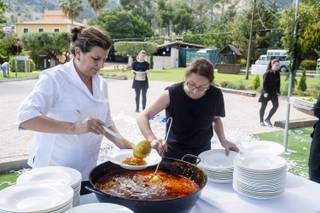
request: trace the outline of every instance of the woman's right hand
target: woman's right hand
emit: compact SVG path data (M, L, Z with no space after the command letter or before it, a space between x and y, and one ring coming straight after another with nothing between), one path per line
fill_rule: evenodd
M164 152L167 151L167 146L164 140L160 139L155 139L151 141L151 147L157 150L160 155L163 155Z
M74 134L82 134L91 132L92 133L99 134L103 134L104 133L104 129L103 127L104 123L100 120L95 118L88 117L75 123L74 124L74 131L73 129Z
M263 95L266 99L268 97L268 93L264 93Z

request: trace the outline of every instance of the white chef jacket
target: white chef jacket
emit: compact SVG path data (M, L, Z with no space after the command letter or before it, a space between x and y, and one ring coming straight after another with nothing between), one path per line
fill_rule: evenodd
M74 67L73 60L64 64L53 67L42 72L38 81L35 87L31 93L23 102L20 108L17 118L18 127L23 122L37 116L42 115L61 121L72 122L77 122L85 116L95 117L105 122L107 127L112 126L113 122L110 113L107 83L102 77L96 75L92 77L93 95L87 88L80 78ZM83 180L88 180L89 172L96 166L102 139L102 135L97 135L93 133L89 133L76 135L64 134L53 134L49 133L35 132L28 162L29 166L36 167L54 165L65 166L73 168L81 172Z

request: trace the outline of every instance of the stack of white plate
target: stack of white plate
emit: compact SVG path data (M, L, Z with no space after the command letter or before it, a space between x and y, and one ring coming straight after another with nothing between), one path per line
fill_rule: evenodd
M234 160L234 166L233 187L236 192L245 196L258 199L269 199L274 198L280 196L284 192L285 188L287 168L285 159L279 156L271 155L244 154L236 156Z
M251 154L272 155L276 155L280 156L284 154L285 150L284 146L280 144L270 141L256 141L258 142L242 143L240 148L240 152L244 154L251 153Z
M19 176L17 180L17 184L38 183L62 183L67 185L71 187L74 191L73 202L73 206L75 206L79 205L80 196L81 182L81 173L74 169L67 167L53 166L49 166L47 167L43 167L35 168L26 172Z
M68 185L59 183L55 184L37 183L32 183L28 184L23 184L11 186L7 188L0 191L0 212L3 213L61 213L66 211L72 207L73 199L73 189Z
M117 213L134 213L133 211L128 208L117 204L107 203L93 203L89 204L83 205L70 209L66 212L64 213L104 213L108 212Z
M224 149L213 149L201 153L199 156L201 160L201 161L198 165L207 175L209 179L210 180L214 182L221 183L225 183L232 182L233 174L233 160L237 154L237 153L233 152L229 152L229 156L226 156L225 151Z

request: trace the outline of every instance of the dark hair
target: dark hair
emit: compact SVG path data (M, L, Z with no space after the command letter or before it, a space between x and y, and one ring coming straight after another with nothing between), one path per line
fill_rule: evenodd
M202 76L208 79L211 84L214 79L213 64L208 60L204 58L200 58L192 61L191 65L186 69L185 75L187 78L190 74L194 73Z
M72 34L72 46L70 50L73 55L75 54L75 47L80 47L81 51L85 53L90 52L93 47L100 47L105 50L109 50L110 49L112 45L112 41L110 37L105 33L93 27L85 28L80 28L76 27L78 28L73 28L71 32Z
M279 63L279 59L274 59L270 60L267 67L267 71L270 71L272 67L272 63L273 65L276 61L277 62Z

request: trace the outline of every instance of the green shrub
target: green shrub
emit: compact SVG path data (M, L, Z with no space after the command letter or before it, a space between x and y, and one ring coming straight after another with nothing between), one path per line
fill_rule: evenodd
M303 70L315 70L316 68L317 62L316 60L312 60L306 59L302 61L299 68Z
M246 59L240 59L240 66L242 67L246 67Z
M298 84L298 90L303 91L303 92L307 90L306 76L306 72L304 69L302 76L299 81Z
M256 75L253 79L253 89L256 90L261 86L260 79L259 75Z
M25 62L23 61L19 61L17 62L18 72L24 72L25 70ZM15 67L14 57L10 57L9 61L10 69L11 72L16 72ZM27 66L30 66L30 72L35 71L36 66L35 65L34 61L31 59L29 59L28 63L27 61Z

